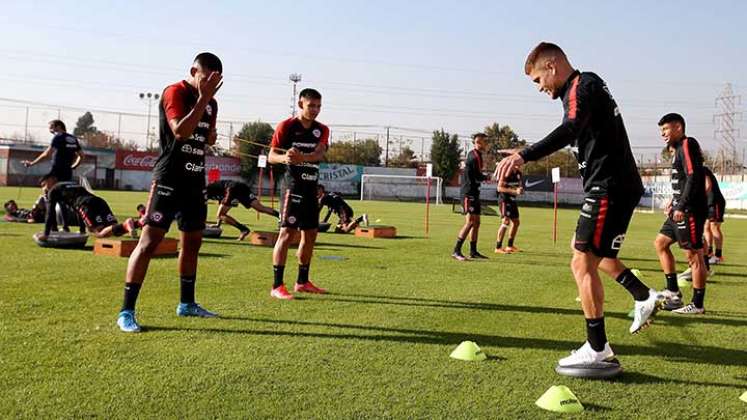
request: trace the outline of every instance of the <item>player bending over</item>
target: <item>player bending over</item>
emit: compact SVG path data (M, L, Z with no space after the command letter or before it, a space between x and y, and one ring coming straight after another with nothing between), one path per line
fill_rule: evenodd
M246 183L236 181L222 180L207 185L207 193L208 199L217 200L219 204L217 215L217 228L223 223L236 227L240 232L237 239L241 241L250 233L250 229L245 225L239 222L228 214L231 208L241 204L247 209L252 208L258 212L274 216L279 218L279 212L269 207L264 206L251 191L250 187Z
M335 229L335 233L348 233L352 231L361 223L368 224L368 216L365 214L353 220L354 213L352 207L347 204L340 193L332 192L326 192L325 187L320 184L317 187L317 195L320 211L325 205L328 209L327 213L322 222L327 223L330 217L333 212L338 216L338 223Z

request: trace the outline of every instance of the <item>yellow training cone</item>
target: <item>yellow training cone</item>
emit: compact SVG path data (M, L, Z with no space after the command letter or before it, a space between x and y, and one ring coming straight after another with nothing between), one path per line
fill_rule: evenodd
M744 401L742 402L747 402L747 392L745 392L740 396L740 400Z
M551 411L561 413L578 413L583 411L584 407L570 389L562 385L550 387L535 403L540 408Z
M487 356L482 351L477 344L471 341L463 341L450 355L450 357L455 359L467 361L481 361L486 360Z

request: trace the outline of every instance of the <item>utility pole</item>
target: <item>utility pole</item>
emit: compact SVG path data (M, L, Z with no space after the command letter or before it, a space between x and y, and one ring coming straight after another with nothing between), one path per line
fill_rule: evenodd
M144 101L147 101L148 105L147 121L146 142L146 149L152 149L151 125L151 121L152 105L154 100L158 100L161 96L157 93L146 92L148 93L139 93L139 98Z
M289 75L289 79L292 83L291 109L291 116L294 117L296 116L297 90L297 85L302 79L302 75L297 73L292 73Z
M25 110L25 127L24 142L28 142L28 138L29 132L28 134L29 128L29 107L27 106Z
M386 135L385 160L385 167L388 167L388 163L389 145L389 141L390 127L387 127L386 131Z
M736 127L736 123L742 119L742 113L737 111L737 106L741 104L741 96L734 93L731 83L727 83L720 95L716 98L715 103L717 111L713 118L716 127L714 131L714 138L720 142L720 146L724 157L728 156L729 162L727 171L730 173L736 173L737 167L742 167L744 162L738 163L737 146L737 142L740 135L740 130Z

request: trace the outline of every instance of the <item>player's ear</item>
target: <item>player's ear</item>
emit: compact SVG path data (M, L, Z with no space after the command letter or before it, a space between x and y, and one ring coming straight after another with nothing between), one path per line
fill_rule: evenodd
M197 72L197 68L193 66L193 67L190 68L190 74L192 77L196 77L195 76Z

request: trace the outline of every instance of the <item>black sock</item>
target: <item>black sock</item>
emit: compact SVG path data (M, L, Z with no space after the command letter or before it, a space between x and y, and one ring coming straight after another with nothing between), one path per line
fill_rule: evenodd
M496 249L498 249L502 248L502 239L501 241L497 241L496 244Z
M274 265L273 268L274 278L273 289L277 288L283 285L284 270L285 266L281 265Z
M604 349L604 345L607 343L607 339L605 330L604 317L592 319L586 319L587 339L592 349L598 352L602 351Z
M235 226L238 229L242 232L247 232L251 230L246 226L242 224L237 222Z
M715 256L718 258L721 258L722 256L722 249L720 248L716 248L715 252Z
M508 239L508 247L513 247L514 243L514 238L512 237Z
M677 274L675 273L667 273L669 274L665 274L666 282L666 289L671 290L669 291L675 292L679 291L679 287L677 281Z
M357 218L356 217L355 222L356 224L360 224L363 220L363 216L361 216Z
M196 275L187 276L183 275L180 278L180 302L188 304L189 303L195 303L195 289Z
M472 255L477 254L477 241L470 241L470 252Z
M631 271L630 269L626 269L617 277L616 281L624 287L626 288L636 301L643 301L649 298L649 288L640 281ZM675 279L676 281L676 274Z
M457 239L453 252L461 254L462 246L464 242L464 239L458 238Z
M124 299L123 304L121 310L127 310L134 311L136 302L139 294L140 289L142 285L141 283L125 283L124 292Z
M706 269L707 272L710 271L710 266L709 257L705 256L704 259L704 265Z
M693 288L693 293L692 302L696 308L703 308L704 303L705 289L705 288L700 289L698 288Z
M304 284L308 283L309 279L309 268L310 268L309 264L305 264L307 265L299 265L298 272L297 283L300 284Z

